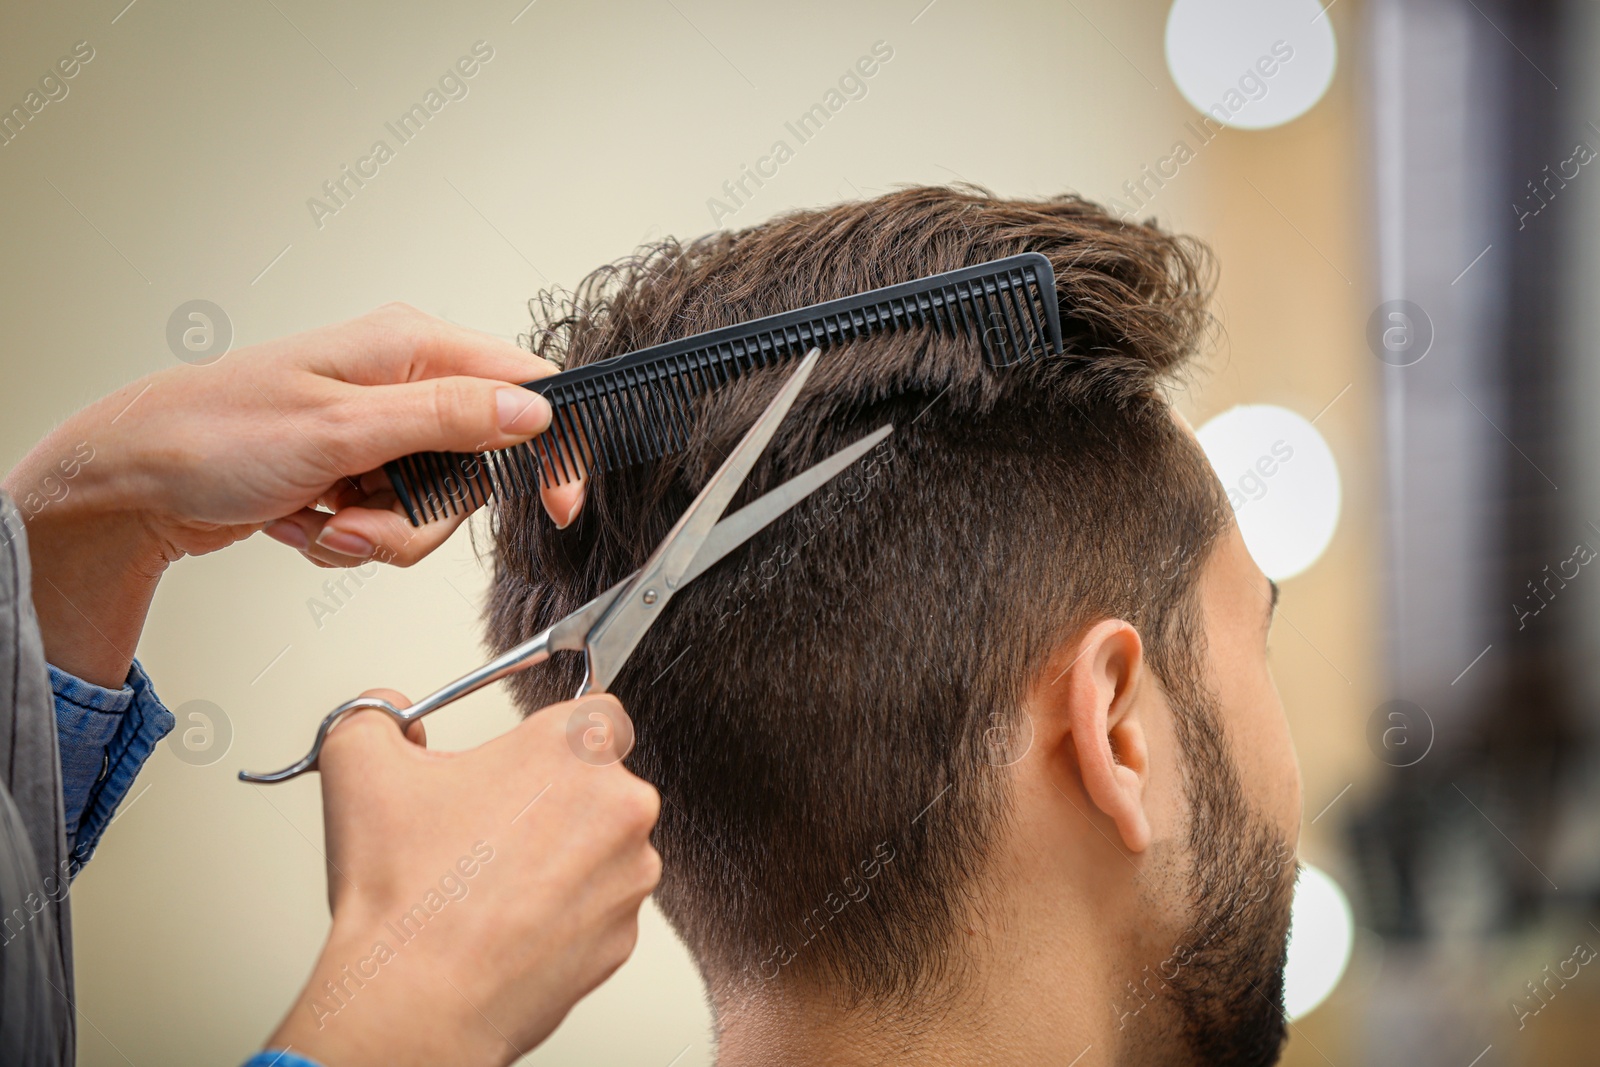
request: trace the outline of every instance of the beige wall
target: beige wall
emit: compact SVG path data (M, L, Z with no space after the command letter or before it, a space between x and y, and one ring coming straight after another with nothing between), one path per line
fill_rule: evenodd
M1169 150L1189 112L1164 73L1160 0L972 4L957 0L767 6L682 0L583 5L562 0L445 5L212 4L113 0L83 7L7 5L0 102L17 98L78 40L89 40L96 56L0 157L4 348L0 465L76 407L138 375L170 365L165 321L183 300L209 298L230 314L239 346L358 313L391 298L511 338L528 327L525 301L546 283L569 284L648 237L712 229L707 202L880 39L894 59L726 225L909 183L971 180L1017 196L1072 190L1103 198ZM264 791L233 781L236 769L274 767L300 752L324 710L367 687L386 684L417 695L478 662L482 569L464 537L412 572L382 572L319 629L306 605L328 576L260 537L224 554L177 565L161 589L139 652L171 707L202 698L223 707L234 727L233 749L214 766L190 767L162 748L75 891L83 1063L216 1064L244 1055L268 1031L300 983L325 928L318 793L311 779ZM1276 132L1224 134L1163 191L1153 209L1165 222L1213 241L1223 257L1225 342L1212 375L1184 404L1198 418L1243 400L1283 403L1311 416L1350 382L1353 387L1319 422L1344 470L1347 510L1334 546L1319 567L1289 584L1274 655L1307 764L1307 806L1314 812L1351 779L1370 697L1370 359L1361 344L1364 252L1359 242L1350 64L1311 116ZM710 1062L706 1018L691 963L652 911L634 960L584 1004L532 1062L693 1066ZM495 52L469 87L319 230L305 204L480 39ZM429 723L435 745L471 745L512 721L504 695L491 691ZM1353 3L1332 11L1348 59ZM1338 869L1328 841L1313 832L1307 855Z

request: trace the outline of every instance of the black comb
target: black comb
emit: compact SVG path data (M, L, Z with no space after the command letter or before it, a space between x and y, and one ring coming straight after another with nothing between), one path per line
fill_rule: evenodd
M527 443L487 453L416 453L385 465L389 478L413 526L475 509L495 494L504 497L659 458L686 446L693 400L750 370L882 333L924 328L980 341L986 362L997 369L1063 350L1053 270L1041 253L1024 253L710 331L566 371L523 385L545 396L554 411L550 430Z

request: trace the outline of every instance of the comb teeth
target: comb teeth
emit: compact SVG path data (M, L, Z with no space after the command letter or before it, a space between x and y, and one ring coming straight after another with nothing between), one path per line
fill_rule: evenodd
M923 328L980 342L987 364L1000 369L1063 349L1053 271L1043 254L1025 253L684 338L564 372L524 385L546 397L554 412L550 430L526 444L486 453L416 453L385 465L390 481L414 526L468 512L494 498L519 495L595 473L651 461L686 447L694 401L752 370L801 356L815 346L826 351L845 343L885 333Z

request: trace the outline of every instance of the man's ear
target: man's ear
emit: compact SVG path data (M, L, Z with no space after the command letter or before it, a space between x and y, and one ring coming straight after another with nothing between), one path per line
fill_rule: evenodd
M1143 704L1151 696L1151 682L1138 631L1126 621L1114 619L1099 622L1085 631L1079 640L1063 647L1052 661L1066 659L1065 667L1050 665L1029 698L1041 742L1057 750L1048 761L1053 773L1073 775L1092 804L1115 824L1123 845L1131 852L1143 852L1151 842L1151 828L1145 805L1150 763Z

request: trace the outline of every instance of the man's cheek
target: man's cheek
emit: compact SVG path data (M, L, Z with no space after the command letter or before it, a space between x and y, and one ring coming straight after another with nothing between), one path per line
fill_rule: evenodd
M1283 840L1292 844L1298 840L1302 811L1302 791L1299 765L1286 714L1256 635L1250 635L1248 649L1243 641L1217 641L1217 656L1212 665L1212 681L1220 699L1224 728L1240 772L1243 786L1250 805L1265 816Z
M1258 748L1252 775L1258 784L1253 801L1269 817L1283 840L1293 846L1298 840L1303 814L1303 792L1299 762L1282 703L1269 685L1269 694L1257 707L1259 722L1255 731Z

